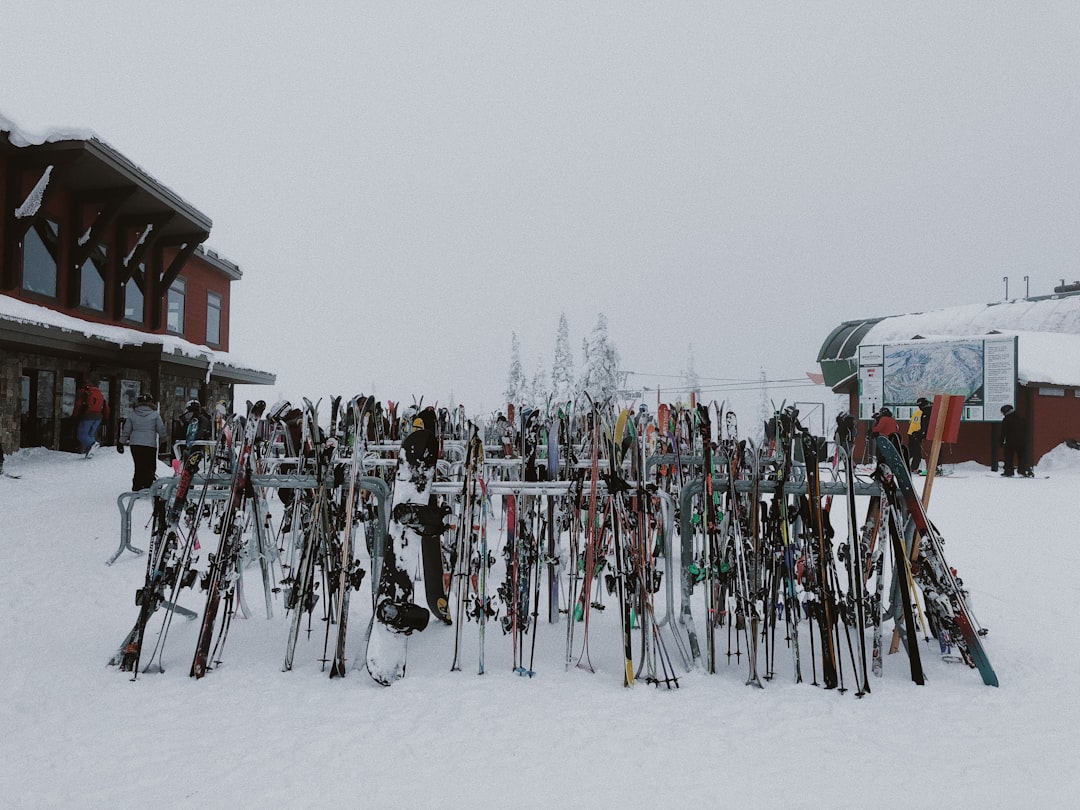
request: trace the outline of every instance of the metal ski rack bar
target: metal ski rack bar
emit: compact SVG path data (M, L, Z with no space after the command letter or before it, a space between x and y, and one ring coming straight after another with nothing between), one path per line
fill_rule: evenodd
M152 497L159 497L167 501L171 500L179 481L179 475L159 479L147 490L121 493L117 500L120 517L120 546L105 564L112 565L125 550L138 555L145 552L131 544L132 525L132 512L135 501ZM371 476L362 476L359 481L361 490L368 491L376 498L378 517L373 547L377 552L373 558L373 568L381 563L381 552L385 541L388 513L389 486L382 478ZM318 485L316 476L308 474L269 474L253 474L250 481L255 488L287 489L312 489ZM192 487L207 485L205 500L224 500L229 497L232 478L228 475L208 476L197 474L192 478ZM372 588L376 586L379 578L372 576Z

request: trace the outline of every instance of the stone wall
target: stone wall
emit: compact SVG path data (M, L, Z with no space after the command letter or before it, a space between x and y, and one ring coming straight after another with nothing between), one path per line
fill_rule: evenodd
M19 358L3 351L0 355L0 445L6 453L14 452L18 447L21 374L22 365Z

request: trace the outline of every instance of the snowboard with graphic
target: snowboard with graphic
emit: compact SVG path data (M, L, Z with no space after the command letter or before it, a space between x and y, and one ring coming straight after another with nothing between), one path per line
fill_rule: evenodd
M425 628L430 618L428 609L414 602L414 587L405 554L416 554L423 541L422 527L425 521L433 522L430 490L434 477L437 452L437 441L434 433L425 429L415 429L403 442L399 452L386 545L378 577L374 616L367 645L366 664L370 676L380 684L389 685L405 675L408 636Z

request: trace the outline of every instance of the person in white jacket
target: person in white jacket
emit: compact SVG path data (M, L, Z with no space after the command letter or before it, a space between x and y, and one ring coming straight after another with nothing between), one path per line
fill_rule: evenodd
M156 460L160 444L166 439L165 427L153 397L147 393L139 394L136 406L131 414L124 422L117 447L119 453L124 453L124 446L130 446L134 467L132 491L147 490L155 481Z

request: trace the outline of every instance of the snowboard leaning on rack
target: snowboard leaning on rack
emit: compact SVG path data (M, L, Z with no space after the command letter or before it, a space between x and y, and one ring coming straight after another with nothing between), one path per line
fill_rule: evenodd
M433 432L416 428L403 442L399 452L388 532L376 592L374 616L367 645L366 666L371 677L380 684L389 685L405 675L408 636L413 632L422 630L427 626L430 616L428 609L414 602L414 585L405 562L406 550L411 547L413 555L421 547L425 524L433 524L437 518L441 523L443 514L439 507L430 506L430 490L434 477L438 443Z

